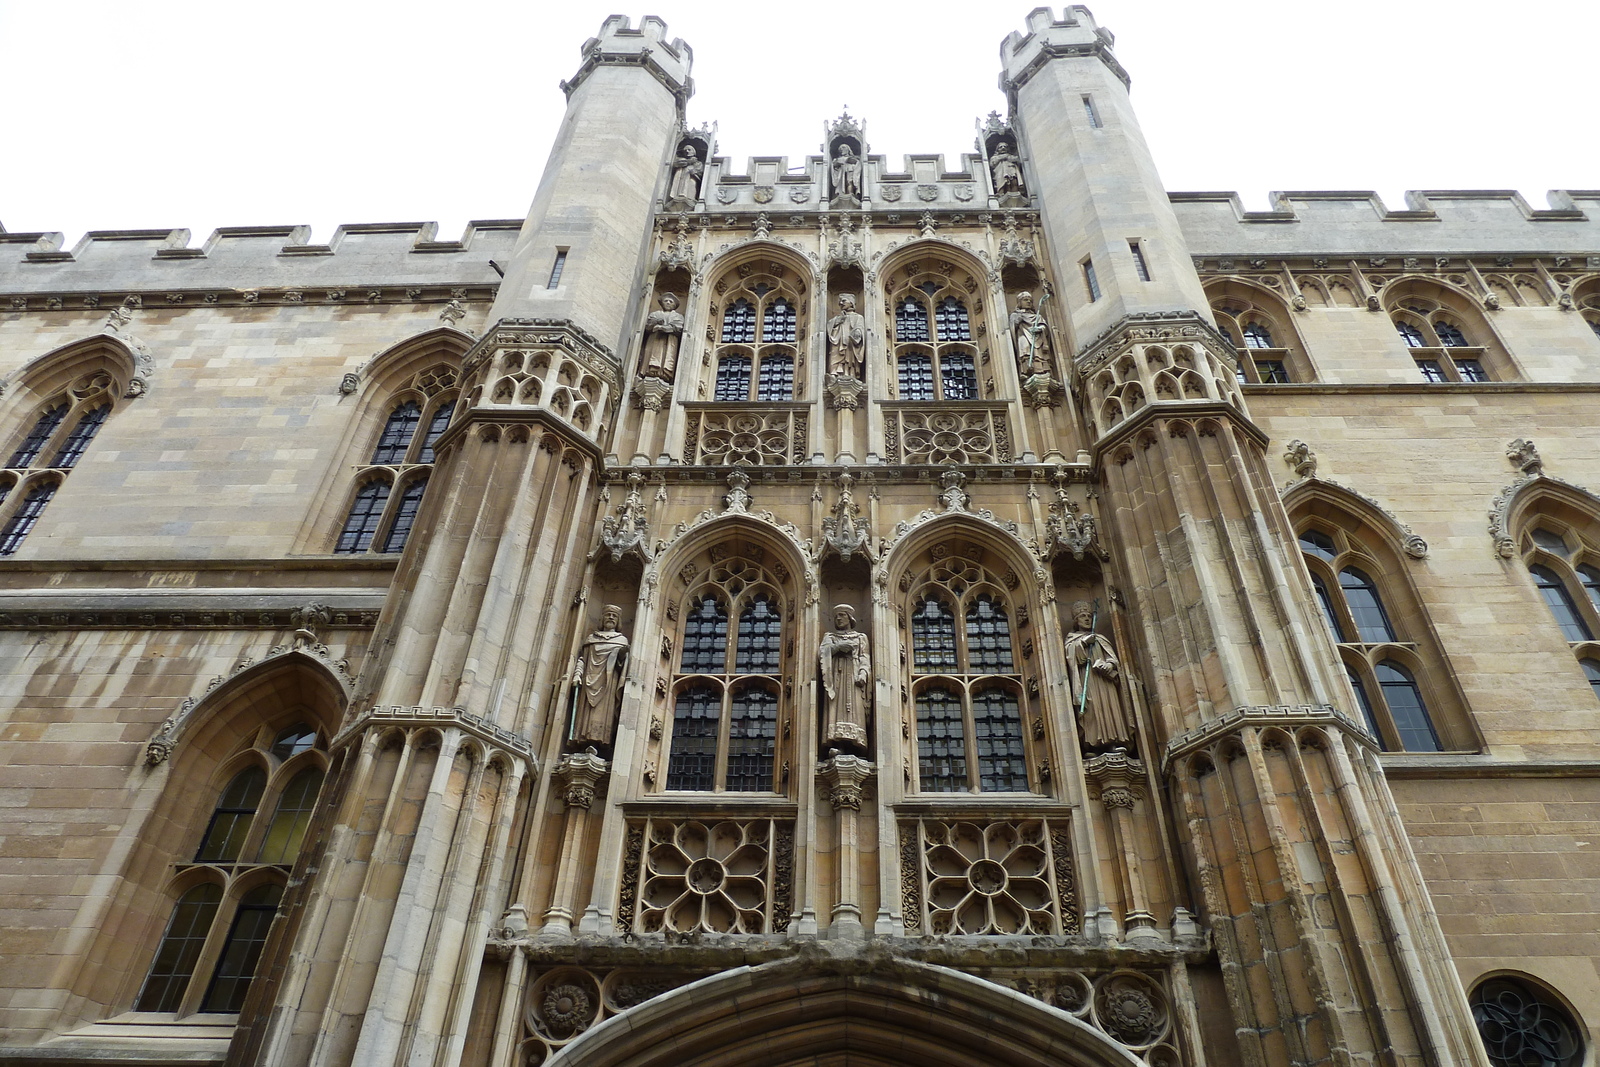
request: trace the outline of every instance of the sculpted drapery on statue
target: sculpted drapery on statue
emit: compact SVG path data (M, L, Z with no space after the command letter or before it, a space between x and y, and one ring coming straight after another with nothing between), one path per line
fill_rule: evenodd
M829 320L827 326L828 350L828 368L830 374L862 380L865 357L865 320L856 310L856 300L852 294L843 294L838 298L839 312Z
M1131 721L1124 703L1120 681L1120 662L1110 640L1094 630L1095 611L1088 601L1076 601L1073 606L1075 628L1066 636L1065 645L1074 710L1078 714L1080 741L1088 749L1107 749L1128 746L1131 742Z
M621 618L621 607L607 604L603 609L599 628L586 636L580 646L573 674L573 720L569 741L572 746L580 749L589 745L605 746L610 745L615 716L619 705L629 645L629 639L617 629Z
M659 308L648 315L645 326L645 339L640 372L642 377L656 378L668 382L673 380L685 323L684 317L678 310L678 298L669 292L661 295Z
M1023 292L1018 295L1016 308L1009 317L1009 328L1013 341L1020 375L1024 378L1042 374L1047 375L1052 371L1051 348L1047 324L1043 316L1034 306L1031 293Z
M701 180L704 170L704 164L699 158L693 143L685 143L680 148L678 158L674 161L667 199L670 202L678 201L692 204L699 200Z
M1001 141L997 145L990 158L990 164L996 196L1022 195L1024 191L1023 180L1019 156L1013 151L1009 142Z
M831 163L832 191L833 199L850 199L856 201L861 200L861 182L862 162L849 143L841 143L837 148L835 157Z
M825 699L821 743L863 751L867 748L866 722L869 704L870 670L869 639L865 633L855 630L855 609L848 604L834 607L834 630L823 637L819 647L819 659Z

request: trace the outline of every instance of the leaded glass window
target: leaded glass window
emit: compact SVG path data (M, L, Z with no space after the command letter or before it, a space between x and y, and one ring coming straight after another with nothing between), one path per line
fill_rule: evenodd
M42 412L27 435L8 461L6 467L18 469L31 467L36 458L64 419L68 411L68 404L61 403Z
M915 608L911 620L912 641L915 670L920 673L941 673L957 671L955 620L948 606L936 596L930 596Z
M967 309L964 303L953 296L947 296L939 302L935 312L938 341L972 341L970 321Z
M1246 324L1242 330L1245 345L1250 348L1261 349L1268 349L1276 347L1270 332L1267 327L1259 323L1252 322Z
M718 597L707 595L689 613L685 625L680 670L685 673L722 673L726 664L728 616L724 607Z
M1441 747L1417 683L1409 671L1399 663L1389 660L1378 664L1374 670L1404 751L1439 751Z
M372 464L392 464L404 462L422 415L421 407L416 401L408 400L399 405L391 412L372 457Z
M975 745L978 757L980 788L984 791L1028 791L1029 784L1020 708L1016 691L1000 688L988 688L976 692L973 697L973 716Z
M433 414L421 449L417 458L418 463L430 464L435 461L435 444L448 427L455 407L455 401L446 401L438 406Z
M388 535L385 540L383 551L387 553L398 553L404 548L414 524L429 479L425 475L410 481L402 493Z
M218 885L207 883L192 888L180 898L173 910L151 968L133 1010L147 1012L175 1012L192 978L222 899L222 889Z
M909 296L898 303L895 310L896 342L929 342L930 338L927 306L920 300Z
M1422 332L1418 327L1407 322L1396 322L1396 330L1407 348L1418 348L1427 347L1427 341Z
M765 685L745 684L734 691L731 703L727 780L726 789L738 792L769 792L773 790L773 776L778 714L778 698L775 692Z
M1486 980L1474 990L1469 1002L1475 1023L1492 1067L1577 1067L1584 1059L1584 1045L1579 1028L1567 1010L1514 976L1498 976Z
M940 356L941 381L944 400L965 400L978 398L977 380L972 354L965 352L946 352Z
M943 687L929 687L919 691L916 703L920 777L920 789L925 792L963 792L969 788L967 769L964 717L961 699L953 692Z
M59 448L50 464L54 468L69 469L74 467L107 418L111 410L109 404L102 404L85 412L78 420Z
M1382 605L1376 586L1364 572L1354 568L1346 568L1339 573L1340 584L1361 641L1369 643L1391 642L1395 640L1394 632Z
M44 510L58 490L59 482L50 481L34 484L18 509L0 530L0 555L14 554L37 523Z
M754 305L748 300L740 298L724 311L720 343L754 343L756 339L756 311Z
M241 898L219 960L212 983L200 1008L201 1012L236 1013L241 1009L282 894L282 887L274 882L253 888Z
M762 322L762 343L785 343L792 344L796 341L797 323L795 306L785 299L778 296L766 307Z
M1567 641L1578 642L1591 640L1592 636L1564 582L1552 569L1542 565L1532 565L1529 569L1541 594Z
M210 822L195 857L195 863L230 863L236 859L244 844L266 783L266 773L258 767L250 767L234 777L222 793L213 812Z
M1435 332L1443 346L1450 347L1468 347L1468 342L1463 333L1458 327L1450 323L1436 320L1432 325Z
M752 368L750 356L726 354L719 359L713 400L719 401L745 401L749 400Z
M298 855L306 833L324 777L320 767L305 767L284 788L279 797L277 807L263 840L256 862L270 864L292 864Z
M367 551L371 546L381 523L390 493L390 486L387 481L374 480L366 483L358 490L335 548L335 553L358 553Z
M671 750L665 786L669 790L711 790L714 784L722 701L720 691L712 685L700 684L681 691L675 705Z
M794 399L794 357L784 354L766 356L761 360L757 396L757 401L786 401Z
M926 354L908 353L900 356L898 363L898 397L902 400L925 401L933 400L935 396L932 358Z

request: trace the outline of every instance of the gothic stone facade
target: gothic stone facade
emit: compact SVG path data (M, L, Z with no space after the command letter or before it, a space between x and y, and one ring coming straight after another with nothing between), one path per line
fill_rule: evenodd
M473 223L459 242L414 225L344 226L326 247L294 228L92 233L69 251L55 234L0 233L0 495L0 827L0 1058L15 1064L526 1065L712 1064L1429 1065L1591 1062L1600 1020L1600 644L1600 428L1600 192L1553 194L1547 210L1503 193L1418 193L1398 212L1361 193L1293 194L1256 213L1226 195L1167 193L1141 138L1109 34L1080 7L1036 10L1000 50L1007 103L960 161L874 156L858 119L829 121L819 155L733 164L684 116L692 52L657 20L608 19L564 87L569 111L526 220Z

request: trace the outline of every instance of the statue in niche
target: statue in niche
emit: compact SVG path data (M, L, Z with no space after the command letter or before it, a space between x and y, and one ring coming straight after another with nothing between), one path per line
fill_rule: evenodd
M849 142L843 142L837 148L835 158L831 161L832 197L837 200L847 199L859 202L861 198L861 185L862 163Z
M990 164L995 192L1000 198L1009 195L1023 196L1024 192L1020 158L1013 150L1009 142L1000 141L991 155Z
M603 607L599 628L587 635L580 646L573 671L573 719L568 745L578 751L587 746L609 746L623 685L623 675L629 648L629 639L618 629L622 608L609 604Z
M853 294L840 294L838 300L839 312L827 322L828 368L830 374L863 381L865 353L865 324L863 316L856 311L856 300Z
M668 382L673 380L685 324L684 316L677 310L679 303L675 294L666 291L659 298L659 309L651 312L647 317L640 373L641 377L658 379Z
M1050 375L1052 368L1051 348L1048 327L1042 314L1035 308L1031 293L1024 291L1017 296L1015 309L1009 317L1008 324L1013 341L1020 375L1024 380L1037 375Z
M867 748L866 720L870 701L870 671L869 640L866 634L855 630L855 608L840 604L833 609L834 630L823 637L819 646L819 658L825 698L821 744L865 752Z
M1066 637L1065 646L1074 710L1078 717L1080 740L1085 748L1095 750L1126 748L1132 741L1130 719L1125 706L1120 678L1120 663L1110 639L1095 631L1095 610L1089 602L1079 600L1072 605L1075 627Z
M668 193L668 202L684 202L692 204L699 200L701 179L706 165L699 159L695 145L686 142L681 146L678 157L674 162Z

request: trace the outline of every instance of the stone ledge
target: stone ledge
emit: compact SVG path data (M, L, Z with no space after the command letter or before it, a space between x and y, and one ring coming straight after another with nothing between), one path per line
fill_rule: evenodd
M1393 780L1523 779L1600 778L1600 760L1545 760L1509 761L1486 755L1472 754L1440 754L1381 753L1378 759L1387 778Z

